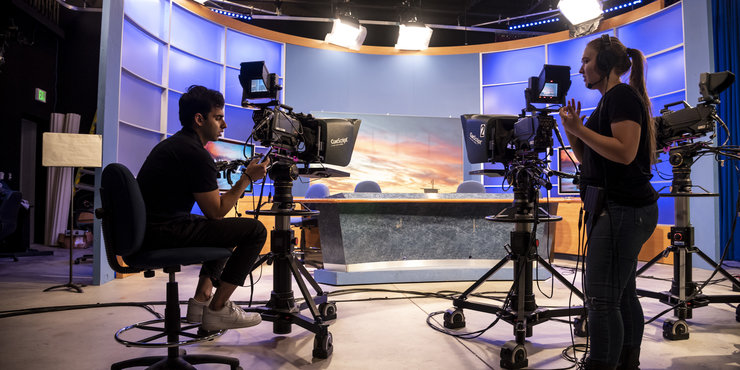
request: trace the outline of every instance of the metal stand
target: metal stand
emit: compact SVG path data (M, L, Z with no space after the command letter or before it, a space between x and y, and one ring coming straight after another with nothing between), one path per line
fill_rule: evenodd
M69 226L70 234L68 239L69 243L69 279L66 284L58 285L50 287L44 290L44 292L52 291L53 290L63 288L68 291L80 293L83 293L83 291L80 284L75 284L73 281L73 249L72 244L74 235L74 215L73 211L74 205L75 181L75 177L71 175L72 179L72 188L70 203L70 213ZM73 171L73 167L71 170Z
M692 309L703 307L711 303L740 303L740 295L717 295L711 296L700 294L692 277L692 254L696 253L707 263L732 282L734 291L740 291L740 282L694 245L694 229L690 222L690 212L689 197L717 197L717 193L693 193L690 175L696 152L696 146L679 146L671 149L669 153L673 176L671 193L659 194L664 197L674 197L675 207L675 226L671 227L668 238L671 242L670 246L651 260L637 271L637 277L670 252L673 253L674 274L670 291L664 292L653 292L637 288L638 295L657 299L664 304L675 306L674 313L678 320L665 320L663 324L663 337L672 340L684 340L689 338L689 328L686 319L692 318ZM736 320L740 322L740 305L736 310Z
M583 300L585 296L536 252L537 244L531 241L531 232L534 222L551 222L560 221L563 217L551 215L542 209L534 210L534 201L539 194L533 187L528 171L519 171L519 178L514 181L514 205L493 216L485 217L491 222L515 223L515 229L510 235L511 251L498 263L471 286L461 295L453 300L454 308L448 310L444 316L444 327L452 329L465 327L463 308L495 314L513 326L515 341L509 341L501 348L500 367L508 369L518 369L528 366L527 353L524 345L526 337L532 336L532 327L555 317L577 315L581 318L576 320L575 335L586 336L585 307L575 307L556 309L537 308L533 291L533 280L532 275L533 261L537 261L551 273L553 277L565 285L577 296ZM509 308L467 301L467 297L509 261L514 261L514 279L511 292L508 299L511 303ZM534 212L538 212L536 218Z
M298 171L295 165L278 162L272 166L269 173L274 182L275 192L272 210L259 211L259 214L275 217L275 229L271 231L271 251L259 259L255 264L255 268L265 262L273 265L274 281L271 296L266 306L260 307L245 308L245 311L259 312L263 320L273 322L273 333L278 334L287 334L291 332L291 325L295 324L316 334L314 342L313 356L322 359L328 358L333 350L332 336L325 321L336 319L336 304L327 301L328 296L294 255L293 248L297 241L290 226L290 216L302 216L317 215L319 211L296 210L292 195L292 181L298 177ZM296 305L292 288L293 279L297 283L304 300L300 307ZM306 282L311 285L316 293L315 298L310 295ZM300 312L307 307L312 317L303 316ZM256 211L249 211L251 215Z

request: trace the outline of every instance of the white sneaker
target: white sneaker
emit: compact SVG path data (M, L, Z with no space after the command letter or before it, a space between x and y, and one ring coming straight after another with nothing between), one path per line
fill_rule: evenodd
M261 322L261 317L258 313L250 312L246 312L231 301L227 301L221 310L215 311L206 306L203 314L201 328L209 332L219 330L241 328L257 325Z
M186 321L190 323L199 323L202 321L203 313L206 307L211 303L211 297L206 302L202 302L198 301L191 297L188 301L187 312L186 317Z

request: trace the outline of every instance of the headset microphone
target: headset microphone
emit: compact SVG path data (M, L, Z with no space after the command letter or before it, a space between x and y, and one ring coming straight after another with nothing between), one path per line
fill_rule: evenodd
M603 81L604 80L604 76L602 76L599 80L594 83L587 83L587 88L590 89L597 84Z

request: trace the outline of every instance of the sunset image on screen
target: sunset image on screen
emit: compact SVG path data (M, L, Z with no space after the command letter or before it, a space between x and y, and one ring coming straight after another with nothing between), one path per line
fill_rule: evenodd
M463 181L462 132L459 118L451 118L332 113L320 112L313 115L322 118L358 118L362 120L351 161L347 167L335 167L351 174L348 178L331 178L318 180L328 185L332 194L353 191L356 184L362 181L369 180L377 182L384 193L423 193L425 189L437 188L440 193L454 193L458 185Z

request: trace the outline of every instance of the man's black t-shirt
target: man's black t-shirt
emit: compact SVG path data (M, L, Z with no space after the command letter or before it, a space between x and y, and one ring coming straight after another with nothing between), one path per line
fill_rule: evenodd
M630 164L625 165L608 160L604 158L589 147L584 144L580 191L582 200L584 198L586 186L590 185L607 188L607 199L623 205L638 207L648 205L658 200L658 194L649 182L652 177L650 159L651 154L646 144L647 136L647 126L650 122L649 117L644 116L644 106L640 95L630 85L622 83L615 86L604 94L599 104L587 120L586 126L602 135L612 137L611 123L627 120L638 122L641 126L640 141L636 157Z
M137 178L147 210L147 219L149 223L164 222L189 215L195 201L193 193L207 192L217 189L217 173L213 159L201 142L197 134L193 130L183 129L156 145L146 159L139 172Z

